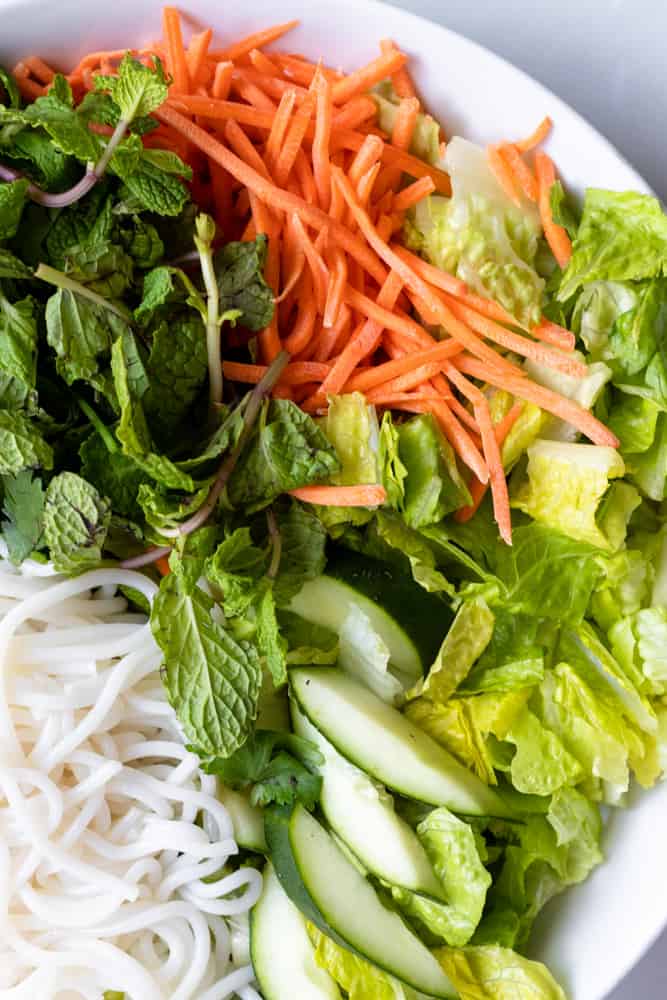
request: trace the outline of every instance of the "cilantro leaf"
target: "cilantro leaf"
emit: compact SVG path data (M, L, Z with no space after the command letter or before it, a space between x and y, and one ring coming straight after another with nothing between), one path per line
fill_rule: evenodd
M48 299L45 313L48 343L55 350L57 371L67 384L71 385L78 380L88 381L97 388L103 388L102 382L97 376L108 363L112 344L129 329L123 319L104 307L68 289L59 289Z
M152 70L126 52L119 66L117 76L108 76L98 75L95 79L95 87L97 91L107 91L119 109L122 118L130 123L135 117L148 115L162 104L167 99L169 82L165 75L160 59L155 56Z
M191 477L180 469L167 457L154 451L151 437L141 400L147 387L145 372L141 369L135 339L127 327L112 346L112 370L115 388L121 410L121 417L116 433L125 454L131 457L151 477L168 488L193 492L194 484Z
M35 424L20 412L11 412L7 410L0 410L0 475L15 474L25 469L32 468L52 469L53 463L53 453L51 447L45 442Z
M44 510L44 539L50 551L50 557L58 571L71 573L97 564L101 560L103 547L110 521L111 511L109 502L100 496L95 488L78 475L70 472L63 472L52 479L47 489Z
M276 609L273 591L271 585L265 585L264 590L257 607L256 618L256 639L258 648L271 675L275 687L279 687L287 683L287 643L281 635L279 626L276 616Z
M228 493L233 506L242 505L248 511L256 510L269 503L283 492L311 483L326 480L339 469L339 462L335 450L314 420L289 400L273 400L268 406L263 418L259 420L247 447L243 451L229 484Z
M0 240L6 240L12 238L17 233L27 196L28 182L25 178L7 183L0 183Z
M258 235L254 241L244 242L230 242L215 253L214 264L220 297L219 310L221 314L230 310L240 310L242 324L253 331L262 329L268 325L273 315L273 294L263 277L267 251L267 240L265 235Z
M259 693L261 685L261 666L255 648L244 642L238 643L211 614L214 604L210 597L197 587L187 594L182 581L173 573L163 579L151 611L151 625L156 641L164 654L165 666L164 681L168 696L187 738L201 754L228 757L246 741L257 713Z
M6 518L2 523L2 535L6 543L10 560L18 566L38 547L42 533L42 526L45 496L41 481L27 469L14 476L4 476L3 481L4 494L3 511Z
M251 804L265 806L273 803L286 806L300 800L306 808L313 808L319 799L321 782L317 769L323 761L323 757L312 743L291 733L268 730L254 730L240 749L224 760L217 758L202 761L202 766L205 771L219 776L226 784L235 789L242 789L252 785Z
M137 499L140 486L150 481L144 470L130 457L118 450L111 453L98 433L94 431L82 444L79 449L82 476L94 486L103 495L109 498L114 512L128 518L137 518L141 516L141 509Z

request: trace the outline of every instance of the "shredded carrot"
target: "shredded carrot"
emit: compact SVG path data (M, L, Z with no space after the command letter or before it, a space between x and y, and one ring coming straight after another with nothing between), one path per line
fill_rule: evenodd
M333 118L333 124L336 129L348 129L353 130L377 116L377 106L372 98L363 95L351 99L341 108L336 111Z
M418 99L414 97L408 97L400 101L397 109L391 137L391 143L394 148L401 151L409 152L420 107ZM395 190L400 183L402 175L401 168L396 166L390 167L388 166L378 187L378 196L382 195L389 190Z
M535 155L535 161L539 190L539 204L540 214L545 236L560 268L565 268L572 254L572 244L566 230L555 222L552 214L550 197L552 187L556 180L556 173L554 164L550 157L539 149Z
M395 212L404 212L415 205L421 200L429 195L436 189L432 178L427 176L415 181L400 192L394 197L393 208Z
M213 121L232 119L242 124L270 130L276 111L275 107L268 110L260 109L252 105L234 101L218 100L197 95L179 95L172 98L160 110L171 108L205 117Z
M397 409L405 409L411 412L430 413L434 415L447 439L466 466L483 482L487 482L489 477L488 471L485 460L468 432L452 412L448 403L444 400L422 399L415 397L414 401L408 404L395 404Z
M538 202L538 187L536 177L516 146L512 144L506 143L501 146L499 150L501 156L506 163L513 176L527 198L534 202Z
M357 374L350 379L344 388L346 392L358 391L363 392L390 381L406 373L411 372L427 363L434 363L439 364L443 361L454 356L460 352L461 347L452 340L435 343L431 348L407 354L400 358L374 366L366 372ZM425 376L423 381L432 376ZM436 368L436 372L441 369Z
M351 320L351 310L343 303L340 308L337 320L331 328L323 327L314 339L313 360L317 362L326 362L342 350L348 336Z
M206 62L208 51L213 33L211 27L205 30L192 36L186 54L186 60L189 78L192 86L195 87L203 81L206 69Z
M487 156L490 167L499 183L510 200L519 207L521 206L521 196L516 179L508 164L502 155L501 146L495 145L489 145L487 148Z
M416 89L406 65L391 74L391 81L394 89L399 98L412 98L417 96ZM383 39L380 43L381 52L386 53L398 50L394 42L388 39Z
M314 381L323 381L330 369L330 365L307 362L291 362L285 368L280 377L279 383L286 385L299 385ZM256 384L261 380L268 370L267 366L261 365L224 361L222 366L225 377L233 381L250 384Z
M170 574L171 570L169 562L169 557L165 555L156 560L155 564L156 568L161 576L166 576Z
M190 81L186 56L182 35L179 11L175 7L165 6L163 10L163 29L168 68L173 78L172 92L186 95L190 89Z
M299 216L295 212L291 221L310 269L317 306L320 313L324 313L329 279L329 271L323 259L310 238Z
M396 49L381 55L367 65L353 72L334 84L332 90L332 98L334 103L338 105L344 104L353 97L366 92L374 85L397 71L404 66L407 61L407 56Z
M220 61L216 66L211 91L214 99L226 101L229 95L234 67L234 64L230 61Z
M265 148L265 156L270 172L274 172L294 108L296 97L296 93L292 87L283 94L273 120Z
M55 70L40 58L36 56L30 56L25 61L25 65L39 83L45 85L49 85L53 80L55 76Z
M286 182L304 138L306 131L315 107L315 95L308 95L308 97L294 113L285 136L284 142L276 163L274 174L275 182L282 187Z
M370 135L365 137L352 162L349 169L348 174L351 183L355 188L363 175L381 159L384 144L378 136Z
M309 158L301 147L297 153L294 165L294 174L298 180L300 192L307 203L313 205L317 205L317 191L314 177Z
M260 49L282 37L299 24L298 19L268 28L250 35L225 49L217 51L213 53L214 58L221 60L237 61L255 49Z
M276 103L264 90L235 69L232 75L231 89L246 102L259 111L266 112L272 116L276 110Z
M374 507L382 505L386 500L386 491L382 485L326 486L316 486L303 487L289 491L290 495L302 501L317 505L349 507Z
M522 154L533 149L543 141L548 135L552 127L552 119L547 115L540 123L532 134L524 139L513 143Z
M445 271L430 264L402 246L395 244L391 244L392 251L417 273L425 281L459 298L465 297L467 293L467 286L463 281Z
M488 483L482 482L474 476L468 486L472 501L470 505L460 508L454 515L454 519L460 523L464 523L470 520L479 508L488 488ZM499 422L494 425L494 433L499 447L501 447L510 431L520 416L523 410L523 404L518 402L513 404L510 410Z
M314 78L314 84L316 96L316 109L315 130L312 147L313 170L320 206L326 211L329 207L331 192L331 176L330 143L332 124L333 110L331 82L320 72Z
M226 122L224 133L231 149L246 163L268 180L269 180L269 174L266 166L259 153L244 131L234 119L231 119Z
M259 49L254 47L249 54L249 58L252 64L257 71L265 75L272 76L276 76L280 75L280 69L272 59Z
M323 327L330 328L335 325L343 305L344 292L347 282L348 272L347 261L344 253L340 248L334 247L332 251L333 264L330 270L329 284L327 290L326 303L323 316Z
M298 312L296 321L285 340L285 349L292 355L298 354L310 343L317 317L317 300L313 290L313 283L311 274L305 270L301 280Z
M504 389L520 399L531 402L557 417L571 424L594 443L618 448L618 439L588 410L571 400L526 378L521 378L500 374L475 358L460 354L454 361L459 370L499 388Z
M28 76L17 73L15 68L13 72L19 91L22 97L27 100L32 101L41 96L46 95L46 87L37 83Z
M550 344L565 351L570 351L574 350L576 343L576 339L573 333L561 326L544 318L543 318L539 324L531 329L532 335L538 339Z

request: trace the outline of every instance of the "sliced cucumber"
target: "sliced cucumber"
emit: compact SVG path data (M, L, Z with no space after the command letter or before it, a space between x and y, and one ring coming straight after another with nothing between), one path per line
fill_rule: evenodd
M314 743L326 760L320 767L322 782L320 805L329 826L356 856L366 869L385 881L419 893L423 893L442 899L442 889L424 849L412 829L397 814L387 793L376 785L365 773L343 758L299 710L293 701L292 708L293 729L296 733Z
M233 790L218 782L217 796L229 813L233 826L235 840L240 847L261 853L266 853L267 847L264 832L264 818L263 811L258 807L251 805L247 795Z
M298 804L291 813L286 809L269 810L266 819L266 836L276 873L284 889L301 912L339 945L355 952L414 988L432 997L451 998L457 994L435 958L395 912L383 905L371 885L347 858L321 824Z
M402 795L436 806L445 805L453 811L465 815L483 815L512 818L512 811L499 795L463 766L450 754L404 716L339 669L319 667L314 669L297 668L290 671L290 687L299 707L309 720L341 754L369 775Z
M406 574L385 563L340 549L330 556L326 574L307 582L291 603L291 610L308 620L332 629L338 633L353 607L359 607L389 650L391 671L410 685L421 677L434 659L453 617L448 605L438 597L425 591Z
M250 946L252 965L265 1000L339 1000L341 995L337 985L326 970L317 965L303 917L283 890L270 862L264 870L262 893L250 915Z

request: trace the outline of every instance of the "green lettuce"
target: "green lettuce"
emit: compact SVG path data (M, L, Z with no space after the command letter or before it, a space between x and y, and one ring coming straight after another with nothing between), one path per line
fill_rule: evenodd
M386 505L399 510L402 506L405 494L405 480L407 476L407 471L399 456L399 432L393 420L391 412L387 410L384 414L380 424L378 448L378 459L382 484L385 488L387 496Z
M407 244L418 250L433 264L454 273L478 293L501 303L521 324L532 326L539 322L544 282L535 268L540 232L539 217L534 205L524 198L519 208L510 200L490 169L485 150L456 136L448 143L444 166L452 178L452 199L432 196L420 201L406 230Z
M307 922L307 928L310 939L315 949L315 960L320 967L326 970L345 992L349 1000L417 1000L418 994L409 987L404 985L360 956L344 949L327 937L314 924Z
M603 362L594 362L588 365L586 374L581 378L568 375L527 358L524 366L530 378L560 395L579 403L582 407L591 410L599 398L612 376L612 369ZM544 423L540 436L552 440L575 441L579 435L576 429L566 421L550 416ZM583 362L585 358L580 352L572 352L573 359Z
M581 291L577 299L572 316L571 324L573 331L579 335L593 361L608 361L614 356L609 347L609 336L617 319L635 308L639 299L638 290L628 283L598 280L587 284Z
M645 681L644 688L651 695L663 696L667 694L667 608L644 608L616 623L609 632L612 653L627 673L633 674L639 669Z
M335 451L339 462L339 468L332 471L329 481L336 485L377 484L380 480L381 472L379 465L379 429L375 407L368 404L360 392L331 397L327 414L318 422L323 434ZM372 512L362 508L331 508L317 510L328 529L345 523L365 524L373 517Z
M508 949L495 946L485 946L460 949L444 948L438 950L436 954L445 972L454 984L462 1000L565 1000L565 994L544 965L527 959Z
M465 602L460 608L444 639L436 658L426 678L419 681L407 696L413 698L423 695L432 701L445 702L467 676L473 666L490 643L494 629L494 616L482 598Z
M409 151L414 155L434 165L438 165L440 158L440 125L434 118L425 113L418 113ZM400 99L396 93L390 81L384 81L373 89L372 94L378 109L378 124L381 129L391 136L395 122Z
M403 510L405 519L411 527L418 528L439 522L449 513L472 502L467 488L458 469L454 452L431 414L424 414L412 418L399 427L399 454L400 460L407 473L404 485L405 496Z
M610 548L610 543L596 522L598 506L611 478L624 476L625 466L617 451L609 447L538 439L528 450L527 479L514 494L512 504L532 517L574 539L605 549Z

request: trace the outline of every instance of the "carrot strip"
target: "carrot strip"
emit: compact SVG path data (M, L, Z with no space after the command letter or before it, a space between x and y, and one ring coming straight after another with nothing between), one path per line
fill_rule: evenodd
M209 165L214 206L215 208L215 217L218 224L223 231L227 226L228 220L232 213L232 201L231 178L228 173L216 163L212 162Z
M465 523L471 519L477 511L488 489L488 483L483 483L474 476L468 485L472 501L470 505L460 508L454 515L454 519L460 523ZM499 447L501 447L510 431L523 411L523 403L516 402L505 417L494 425L494 432Z
M166 554L155 561L155 566L161 576L166 576L170 574L171 570L169 562L169 558Z
M377 116L377 106L375 102L372 98L363 95L351 99L340 109L336 113L333 118L333 126L337 129L355 129L364 123Z
M360 205L367 207L373 191L374 186L381 170L381 163L376 163L363 174L356 187L356 192Z
M323 317L323 326L328 329L334 326L338 317L343 304L344 292L347 282L348 270L346 256L340 248L334 247L332 251L333 265L331 269L327 291L326 302Z
M420 413L432 413L436 419L447 439L466 466L482 481L487 482L489 477L488 471L485 460L466 429L459 422L444 399L422 399L415 397L414 401L407 404L395 404L395 408Z
M521 154L515 145L507 143L500 146L500 155L505 161L510 171L525 195L530 200L534 202L538 202L538 186L536 178L533 172L523 158Z
M433 180L429 177L423 177L405 188L394 197L393 208L395 212L405 212L434 191L435 187Z
M258 48L253 48L249 54L249 58L252 64L257 71L265 75L272 76L280 76L280 69L269 57Z
M443 398L433 389L425 388L431 378L439 372L442 366L441 362L430 362L378 386L367 391L366 396L369 403L378 403L381 398L385 399L389 395L399 396L418 389L421 398L429 398L437 400Z
M177 9L166 5L163 9L163 30L167 59L167 65L173 79L172 91L175 93L186 94L190 91L190 81L181 28L180 15Z
M331 237L343 247L379 283L383 282L387 273L385 267L374 251L369 248L363 240L315 206L269 182L204 130L167 105L163 105L155 113L157 118L175 129L195 146L222 166L237 180L254 192L273 209L292 213L296 212L303 221L317 230L329 226Z
M313 291L313 282L310 273L304 272L302 280L297 319L285 341L285 349L294 356L304 350L311 340L318 312L316 296Z
M15 67L13 73L21 96L27 100L31 101L46 94L46 88L32 80L27 75L23 76L17 74Z
M337 319L330 328L322 327L316 338L312 358L316 362L322 362L327 361L341 351L348 335L351 321L351 310L342 302Z
M395 149L407 152L410 148L419 112L420 106L418 98L412 97L401 100L398 106L391 137L391 144ZM387 167L378 188L378 195L382 195L388 190L395 190L400 183L402 175L400 167Z
M300 54L276 52L274 58L285 76L308 87L311 83L318 70L332 81L343 79L344 73L324 65L320 60L316 63Z
M443 270L432 265L405 248L397 244L391 244L391 250L419 275L425 281L457 297L463 297L467 295L467 286L463 281Z
M512 538L511 517L508 490L499 447L491 418L488 401L482 392L467 379L450 363L446 363L446 374L452 383L472 404L481 435L484 456L487 464L493 503L494 515L501 537L507 544L511 544Z
M556 173L554 164L550 157L539 149L535 155L535 161L539 190L539 204L540 214L545 236L560 268L565 268L572 255L572 246L570 238L566 230L554 221L552 212L550 199L551 189L556 180Z
M213 121L232 119L242 124L270 130L275 116L275 108L267 110L257 108L249 104L234 101L218 100L197 95L183 95L179 94L168 101L166 107L205 117Z
M577 403L538 384L525 377L519 378L492 370L477 359L463 354L457 357L454 362L459 370L499 388L504 389L520 399L530 402L571 424L594 443L618 448L619 442L613 433L587 410Z
M244 131L235 120L231 119L227 121L224 132L225 136L230 147L242 160L268 180L269 180L269 174L265 164L257 150Z
M219 60L225 60L236 61L249 53L254 49L259 49L279 39L299 24L298 20L293 20L288 22L265 29L250 35L225 49L212 53L213 57Z
M331 82L322 74L318 74L314 79L316 98L316 107L315 130L312 147L312 156L314 177L320 206L325 210L329 208L331 193L331 176L330 143L333 113L332 91Z
M501 151L501 147L497 145L488 145L486 150L488 162L494 175L507 196L517 207L521 207L521 195L514 175L503 156Z
M435 344L429 349L407 354L403 357L373 367L366 372L354 375L347 383L345 389L349 392L357 391L364 392L381 385L407 373L411 372L427 363L434 363L438 364L460 352L460 346L453 341L449 340ZM432 376L425 376L423 381Z
M463 303L444 293L447 304L454 314L474 331L504 348L573 377L583 378L587 373L587 367L576 359L504 328L494 321L483 316Z
M290 385L298 385L321 380L326 377L330 369L330 365L308 362L291 362L284 368L279 380L279 384ZM230 380L247 384L257 384L267 372L267 366L234 362L230 361L223 361L222 367L224 376Z
M45 62L40 58L36 56L32 56L25 59L25 64L37 81L41 84L47 85L51 83L55 76L55 71Z
M197 86L202 81L206 67L206 62L208 51L213 33L211 27L199 33L194 34L191 38L186 54L186 62L190 81L192 86Z
M274 172L274 177L277 184L284 187L303 141L306 131L315 107L315 95L308 95L308 97L294 113L287 131L281 151L278 158Z
M563 327L544 318L543 318L539 324L531 329L532 335L538 339L566 351L570 351L574 350L576 343L575 335Z
M270 172L274 171L276 166L293 111L296 97L296 93L292 87L283 94L273 120L265 148L265 156Z
M407 61L407 55L396 50L382 54L365 66L351 73L335 83L332 90L332 96L334 103L339 105L344 104L353 97L366 92L374 85L401 68Z
M234 67L234 64L230 61L221 61L216 66L211 91L214 99L226 101L229 95Z
M329 271L326 264L310 238L298 215L294 214L292 218L293 227L309 266L312 277L313 285L318 311L324 314L329 278Z
M369 319L381 324L383 328L393 331L407 339L408 343L420 345L424 349L428 349L434 346L436 342L432 336L411 318L402 315L392 307L384 308L379 304L379 300L374 301L348 284L344 294L344 302Z
M244 76L239 75L238 71L235 69L232 75L231 89L246 102L257 110L269 113L272 117L276 110L276 104L274 100L265 93L265 91Z
M547 115L540 123L532 134L524 139L514 143L519 152L524 153L531 150L542 142L548 135L552 127L552 119Z
M386 501L386 491L382 485L326 486L319 486L315 485L298 488L288 491L290 495L302 501L317 505L352 507L378 507Z
M285 91L293 89L297 97L297 104L301 103L308 92L305 88L299 86L290 81L284 79L278 75L270 75L259 71L253 66L236 66L234 75L235 79L243 80L254 85L272 99L279 101Z
M408 70L407 67L403 66L391 75L391 81L394 89L399 98L411 98L417 96L417 92ZM381 52L386 53L398 50L394 42L388 39L383 39L380 43Z
M348 172L348 176L352 185L356 188L363 175L380 160L383 150L383 142L378 136L370 135L365 137L351 164Z
M305 153L303 148L298 150L294 165L294 173L298 181L300 190L305 201L311 205L317 205L318 200L314 177L309 157Z

